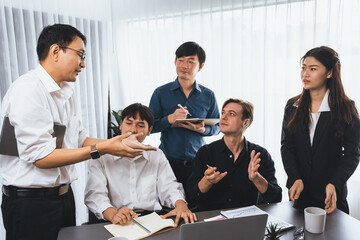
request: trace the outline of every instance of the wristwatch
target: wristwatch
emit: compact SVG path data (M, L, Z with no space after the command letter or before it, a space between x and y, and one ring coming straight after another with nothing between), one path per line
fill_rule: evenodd
M91 144L90 148L91 148L90 154L92 159L96 159L100 158L100 154L96 147L96 144Z

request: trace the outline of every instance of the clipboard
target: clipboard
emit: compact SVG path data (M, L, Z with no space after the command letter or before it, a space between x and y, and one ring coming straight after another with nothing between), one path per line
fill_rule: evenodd
M14 156L19 156L17 145L17 141L15 136L14 127L11 125L8 117L4 117L0 138L0 154ZM63 140L65 133L66 129L66 125L54 124L54 131L52 134L53 137L56 137L56 148L59 149L62 147Z
M205 123L205 125L212 126L218 123L220 119L218 118L189 118L187 119L176 119L172 126L173 127L177 127L179 123L187 123L185 122L200 123L202 121L206 122Z

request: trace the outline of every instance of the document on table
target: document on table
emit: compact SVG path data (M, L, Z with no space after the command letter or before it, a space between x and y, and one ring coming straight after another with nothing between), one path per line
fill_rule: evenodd
M253 205L254 206L245 207L232 210L222 211L219 213L229 219L232 218L244 217L257 215L264 214L268 214L268 220L267 225L271 224L275 225L275 224L282 230L280 231L285 231L294 227L296 227L295 226L273 216Z
M222 215L217 215L217 216L205 219L203 220L206 222L215 221L228 219Z
M136 219L137 224L133 222L129 224L125 225L114 224L104 225L105 229L110 232L113 236L120 237L125 237L130 240L141 239L151 235L157 233L162 230L169 228L170 229L174 228L174 221L171 219L162 219L157 213L153 212L153 213L140 217Z

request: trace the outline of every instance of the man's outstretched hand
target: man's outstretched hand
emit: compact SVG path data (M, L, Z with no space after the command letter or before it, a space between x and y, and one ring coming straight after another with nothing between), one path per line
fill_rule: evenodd
M127 146L134 149L148 150L152 150L156 151L158 149L155 147L145 145L138 141L137 137L142 136L143 133L139 133L137 134L132 134L129 136L123 139L122 138L122 143Z

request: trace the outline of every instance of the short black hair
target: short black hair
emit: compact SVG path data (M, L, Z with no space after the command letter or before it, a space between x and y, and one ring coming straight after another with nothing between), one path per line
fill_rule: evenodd
M121 120L123 123L123 121L126 117L129 118L131 117L135 119L138 113L141 120L145 120L148 123L149 127L149 128L153 126L154 118L154 117L149 107L146 106L141 104L142 103L135 103L126 107L122 112L121 116Z
M85 36L79 30L74 27L70 25L62 24L55 24L53 25L49 25L44 28L40 34L38 39L37 46L37 52L39 61L45 60L48 55L49 50L51 45L56 44L66 47L77 37L81 38L86 46L87 41Z
M205 52L201 46L195 42L193 42L189 41L191 42L186 42L179 46L175 53L177 59L181 57L185 57L190 56L197 55L199 62L200 67L205 61L206 60L206 56Z

